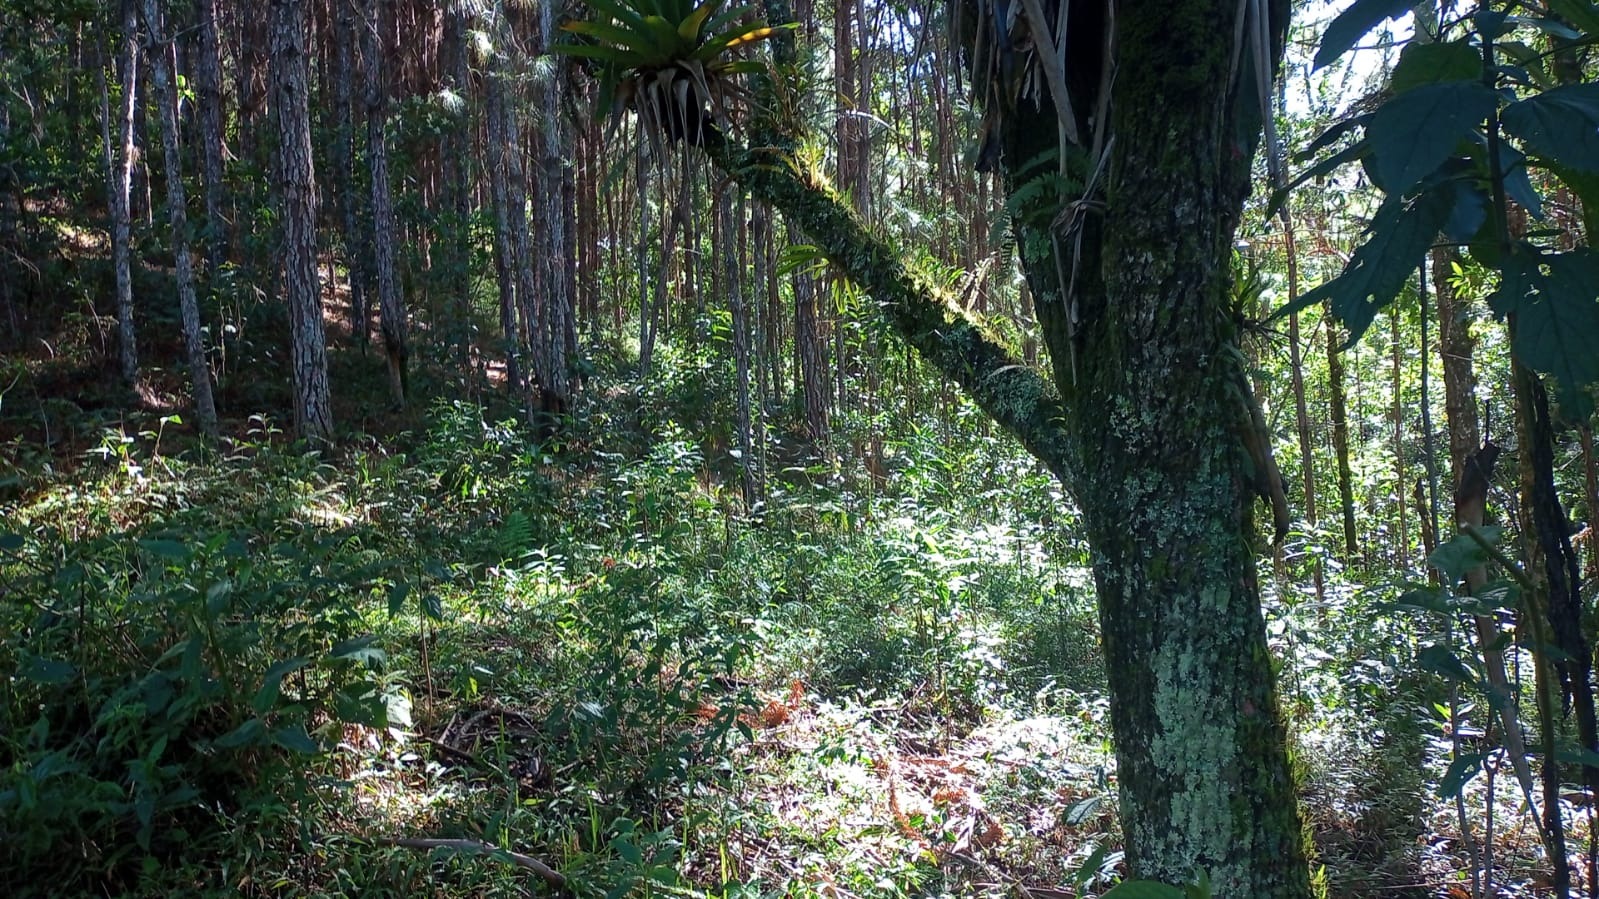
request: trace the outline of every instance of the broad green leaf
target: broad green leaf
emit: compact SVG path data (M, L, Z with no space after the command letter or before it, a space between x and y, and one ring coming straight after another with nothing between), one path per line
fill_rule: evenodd
M1507 22L1516 26L1531 28L1562 40L1571 41L1580 40L1584 36L1566 24L1555 19L1536 16L1524 16L1512 15L1507 17Z
M316 741L308 735L303 725L295 724L273 731L271 735L272 742L293 752L308 755L316 754L320 751L320 747Z
M1414 4L1409 0L1356 0L1330 23L1324 34L1314 60L1314 69L1320 69L1340 57L1385 19L1397 18L1409 12Z
M1481 753L1472 753L1459 755L1451 763L1440 783L1438 795L1446 799L1456 797L1467 782L1481 770L1486 755Z
M643 13L631 3L625 2L613 2L613 0L586 0L586 5L599 14L610 17L627 28L638 30L643 28Z
M1185 899L1185 894L1182 889L1153 881L1124 881L1103 895L1102 899Z
M1449 216L1442 229L1447 239L1457 243L1467 243L1481 231L1487 219L1490 197L1481 187L1470 181L1461 180L1453 182L1454 202Z
M5 533L7 534L0 534L0 551L15 552L21 550L25 544L25 540L23 536L18 534Z
M220 748L237 748L257 743L265 733L265 726L260 719L252 718L233 730L215 740L215 745Z
M271 666L263 676L261 685L252 699L252 709L263 716L275 706L281 691L282 680L284 676L309 664L309 658L302 656L276 662Z
M1076 826L1081 824L1100 807L1104 797L1094 796L1075 803L1070 807L1065 816L1065 822L1071 826Z
M62 684L73 680L78 673L71 663L61 660L36 656L29 659L19 672L22 678L39 684Z
M1599 82L1559 87L1511 104L1500 115L1505 132L1520 139L1538 155L1560 165L1590 172L1599 172Z
M1068 872L1067 878L1071 883L1080 886L1086 883L1098 874L1101 866L1105 861L1109 852L1109 846L1104 843L1099 843L1085 860Z
M1599 298L1599 254L1584 248L1569 252L1538 255L1526 250L1513 253L1504 262L1500 289L1489 297L1490 305L1499 316L1515 315L1512 350L1523 363L1539 372L1552 375L1564 391L1575 393L1599 381Z
M1458 683L1469 684L1476 682L1476 677L1470 668L1448 647L1440 645L1431 645L1424 648L1417 653L1417 663L1421 668Z
M1476 541L1466 534L1459 534L1435 550L1428 558L1428 563L1442 574L1446 583L1457 584L1464 579L1468 571L1486 564L1488 557L1486 553ZM1496 543L1502 530L1498 527L1488 526L1479 529L1479 533L1491 544Z
M1459 40L1439 43L1409 43L1403 50L1390 78L1389 89L1396 95L1427 84L1477 79L1481 76L1482 60L1479 51L1465 42Z
M422 598L422 611L427 618L434 621L442 621L444 617L443 605L441 600L435 593L427 593Z
M1502 145L1501 150L1501 157L1504 185L1508 197L1527 211L1530 216L1539 220L1543 220L1542 199L1531 181L1525 155L1509 145Z
M634 30L599 21L573 21L565 25L566 30L588 36L612 46L623 49L636 56L625 61L630 65L654 64L670 58L676 46L674 33L673 43L662 44L664 39L657 28L648 25L644 30Z
M139 541L139 546L152 555L179 561L188 559L190 554L188 548L181 542L163 539L148 539Z
M1590 750L1578 748L1565 748L1556 752L1556 758L1560 763L1599 768L1599 753Z
M1411 276L1423 255L1431 246L1447 220L1454 206L1452 190L1437 189L1428 191L1412 201L1390 195L1368 226L1369 240L1357 249L1339 276L1303 294L1292 304L1284 306L1272 318L1278 318L1329 300L1334 314L1349 328L1351 344L1359 340L1379 310L1390 303Z
M212 616L220 615L227 607L233 591L233 582L228 579L223 579L212 584L207 591L206 608Z
M381 649L372 645L377 639L375 635L368 635L344 641L331 648L327 656L327 660L346 660L373 665L381 664L386 658L386 653Z
M703 26L721 0L707 0L680 22L677 30L680 38L692 44L697 44Z
M1418 86L1389 100L1375 114L1365 134L1371 146L1375 180L1379 188L1390 194L1404 194L1455 154L1460 142L1481 126L1498 104L1498 94L1478 81L1460 80Z
M1407 591L1387 606L1394 609L1417 610L1443 614L1453 614L1454 606L1449 600L1449 594L1440 588L1426 587Z
M1590 36L1599 35L1599 6L1588 0L1548 0L1547 5L1550 11L1562 18Z
M608 45L584 44L559 44L552 47L552 52L563 55L594 59L601 62L628 65L633 57L627 50Z
M403 581L396 581L390 587L388 594L388 612L391 617L397 616L403 612L405 601L409 594L411 589L409 582Z

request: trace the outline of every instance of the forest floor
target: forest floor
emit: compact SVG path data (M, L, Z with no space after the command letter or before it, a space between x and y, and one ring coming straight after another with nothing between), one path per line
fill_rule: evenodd
M1115 774L1087 556L1059 490L1041 469L958 409L934 413L888 440L891 476L883 484L812 448L774 437L767 504L745 510L723 446L728 403L668 351L648 381L603 372L559 443L535 444L507 415L459 400L423 404L327 454L300 453L266 417L238 417L220 447L201 448L161 402L140 413L92 416L91 391L14 366L29 381L0 410L0 702L0 889L8 895L524 895L548 893L544 864L576 895L733 897L1096 896L1123 872L1115 814ZM1339 583L1317 609L1268 572L1269 614L1321 877L1334 897L1470 897L1457 808L1437 795L1450 747L1435 723L1439 689L1413 672L1414 631L1372 622L1362 585ZM1468 782L1463 799L1480 844L1484 808L1494 808L1494 896L1545 896L1535 834L1502 774ZM374 377L351 355L335 363L354 377Z

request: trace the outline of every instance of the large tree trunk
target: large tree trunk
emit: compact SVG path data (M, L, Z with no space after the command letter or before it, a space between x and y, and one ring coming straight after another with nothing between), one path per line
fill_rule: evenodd
M219 39L217 21L217 0L197 0L198 26L194 72L199 110L201 155L207 225L206 244L210 275L213 280L231 251L227 217L224 211L226 190L224 183L223 105Z
M284 284L290 316L295 429L300 436L314 442L331 439L333 429L323 316L316 263L316 204L311 143L305 29L307 8L305 0L273 0L272 64L274 104L279 132L278 171L283 237Z
M173 83L173 48L164 33L158 0L143 0L143 13L150 42L149 58L162 135L167 200L181 321L197 425L202 434L216 435L217 425L209 367L204 347L193 275L178 132L177 101Z
M1106 653L1127 858L1133 876L1178 883L1206 872L1218 897L1293 899L1311 896L1305 850L1255 576L1251 421L1229 303L1229 258L1258 130L1242 123L1230 73L1237 4L1220 0L1142 1L1116 5L1116 62L1104 217L1086 220L1074 296L1067 297L1050 227L1063 206L1017 219L1018 240L1056 370L1052 385L1021 365L984 327L872 235L821 179L784 156L781 140L762 133L757 151L711 146L717 163L803 227L839 269L876 298L890 324L1061 478L1078 500L1093 549ZM1024 103L1006 111L1001 164L1009 175L1053 145L1059 128L1053 107ZM1279 52L1288 10L1273 3L1273 55Z
M569 349L576 344L571 284L567 276L567 207L565 201L565 143L560 98L567 85L563 67L558 67L539 89L543 128L538 148L536 200L540 206L541 234L539 240L540 271L543 290L537 313L534 351L541 376L539 403L547 427L553 426L553 418L567 412L572 396ZM551 2L539 4L539 47L546 52L555 39L555 17Z
M355 187L353 177L355 162L355 114L354 93L356 32L354 0L332 0L334 7L334 113L337 125L333 149L334 183L343 225L341 243L344 253L350 300L349 326L351 339L365 354L370 330L368 286L367 246L359 214L362 204Z
M366 75L366 102L369 171L371 190L373 257L379 303L380 327L392 401L397 409L405 406L408 383L408 329L395 269L395 219L389 174L387 134L388 100L385 78L386 38L392 13L386 0L367 0L363 24L362 56Z

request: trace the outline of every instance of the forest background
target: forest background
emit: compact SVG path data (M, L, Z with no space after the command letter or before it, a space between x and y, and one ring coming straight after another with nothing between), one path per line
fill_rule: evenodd
M794 8L604 1L578 5L367 0L0 2L0 812L0 879L13 895L170 894L824 896L1115 895L1451 896L1595 895L1593 651L1599 475L1591 398L1599 373L1599 269L1586 249L1599 160L1599 97L1590 81L1599 9L1585 2L1308 7L1261 3L1122 4L1109 22L1084 3L797 3ZM1114 255L1137 186L1137 86L1202 57L1219 67L1216 143L1176 154L1238 175L1193 211L1209 230L1159 243L1216 260L1196 357L1226 364L1178 371L1223 412L1150 455L1084 452L1095 418L1103 365L1092 338L1133 275ZM1271 653L1185 657L1177 702L1230 701L1228 726L1264 721L1261 740L1212 756L1228 739L1160 703L1160 657L1209 625L1173 592L1107 608L1109 558L1167 544L1148 458L1208 458L1223 459L1226 581L1243 584L1216 637ZM1278 769L1283 776L1216 836L1197 813L1145 801L1210 777L1227 785ZM1162 732L1205 751L1159 765ZM1176 291L1146 291L1156 311L1187 308ZM1079 64L1083 33L1116 49ZM1152 30L1162 43L1141 68L1137 36Z

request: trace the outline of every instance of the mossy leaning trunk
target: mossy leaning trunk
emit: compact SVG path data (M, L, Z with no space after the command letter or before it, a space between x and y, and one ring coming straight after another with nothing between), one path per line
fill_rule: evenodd
M800 225L837 268L875 298L891 326L1057 475L1077 499L1089 531L1110 677L1122 815L1131 875L1179 884L1204 873L1224 899L1299 899L1313 894L1256 582L1251 462L1245 448L1241 363L1229 301L1229 257L1259 126L1250 124L1230 72L1237 3L1185 0L1177 3L1123 2L1116 12L1116 61L1105 213L1085 224L1073 296L1067 298L1052 224L1071 197L1061 196L1052 208L1016 211L1017 242L1055 368L1052 380L1021 364L991 332L873 235L821 175L808 171L773 133L757 134L753 151L718 143L707 147L717 165ZM1050 104L1021 104L1006 112L999 164L1013 195L1016 171L1051 147L1058 130ZM1287 18L1286 3L1271 3L1272 56L1279 55Z

